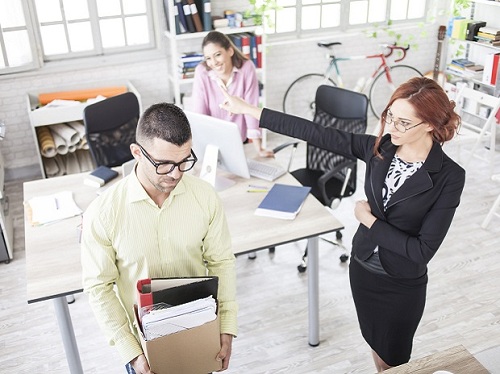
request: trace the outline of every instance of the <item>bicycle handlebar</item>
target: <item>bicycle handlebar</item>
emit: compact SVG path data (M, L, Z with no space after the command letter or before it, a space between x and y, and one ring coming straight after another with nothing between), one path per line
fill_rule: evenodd
M389 49L389 51L383 56L386 57L386 58L392 55L393 51L396 50L400 50L402 53L403 54L401 58L394 60L394 62L399 62L403 60L406 56L406 53L410 48L409 44L407 47L398 46L394 44L393 45L387 44L380 44L381 47Z

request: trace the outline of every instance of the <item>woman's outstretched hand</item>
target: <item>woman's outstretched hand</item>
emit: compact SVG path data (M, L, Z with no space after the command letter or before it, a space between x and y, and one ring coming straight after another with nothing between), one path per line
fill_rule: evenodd
M224 102L219 105L221 108L227 111L232 114L246 114L250 115L259 120L261 115L262 109L252 105L240 98L235 96L231 96L227 91L223 89L222 91L225 98Z

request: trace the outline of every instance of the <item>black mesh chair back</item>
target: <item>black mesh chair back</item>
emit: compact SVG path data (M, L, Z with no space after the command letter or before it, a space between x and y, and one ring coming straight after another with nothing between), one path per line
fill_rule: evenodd
M131 92L127 92L90 105L85 108L83 117L87 136L87 140L91 154L96 166L104 165L110 167L120 166L125 162L131 160L133 157L130 151L130 144L135 142L135 134L140 112L139 102L136 95Z
M322 149L308 143L306 154L306 168L291 172L302 184L312 187L311 193L326 206L331 206L333 201L353 194L356 190L356 184L357 160L346 156ZM367 121L368 98L363 94L341 88L323 85L318 88L316 95L316 108L313 122L320 124L326 128L331 127L353 133L366 133Z

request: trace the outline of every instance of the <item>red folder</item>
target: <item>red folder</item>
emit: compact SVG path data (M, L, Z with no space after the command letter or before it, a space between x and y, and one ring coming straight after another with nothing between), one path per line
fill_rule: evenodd
M239 34L241 38L241 50L244 56L248 58L249 60L251 59L250 46L250 38L248 34L242 34Z
M262 68L262 52L263 48L262 43L262 36L260 35L256 35L257 54L257 68Z

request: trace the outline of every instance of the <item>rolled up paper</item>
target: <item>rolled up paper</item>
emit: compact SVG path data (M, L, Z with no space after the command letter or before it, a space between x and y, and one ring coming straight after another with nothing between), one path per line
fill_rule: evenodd
M77 156L75 153L68 153L64 158L66 169L67 174L73 174L80 173L81 171Z
M77 150L75 153L77 157L80 167L81 172L90 171L94 169L95 167L93 163L93 160L89 152L84 150Z
M37 137L39 144L40 152L44 157L48 158L55 157L57 153L56 146L52 135L48 127L43 126L41 127L36 127L36 131Z
M71 121L66 123L72 128L78 133L80 138L82 138L84 137L86 133L85 126L82 121Z
M60 123L62 124L57 124L51 125L51 131L56 133L63 138L68 146L72 145L76 145L80 140L80 136L78 132L73 128L65 123Z
M65 139L60 136L55 132L50 129L56 148L57 153L60 155L64 155L68 153L68 147L66 142Z

